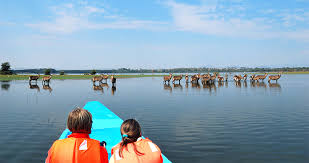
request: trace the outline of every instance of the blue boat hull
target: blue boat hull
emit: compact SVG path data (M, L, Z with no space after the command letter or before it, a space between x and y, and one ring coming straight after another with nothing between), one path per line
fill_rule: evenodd
M117 144L121 141L120 127L123 121L123 120L98 101L92 101L87 103L84 107L84 109L88 110L92 115L93 119L92 132L90 135L90 138L95 139L101 141L105 141L108 143L107 144L106 148L108 152L109 158L111 157L111 148ZM61 135L59 139L64 139L68 137L71 133L68 129L65 129ZM172 163L165 157L162 153L163 161L165 163Z

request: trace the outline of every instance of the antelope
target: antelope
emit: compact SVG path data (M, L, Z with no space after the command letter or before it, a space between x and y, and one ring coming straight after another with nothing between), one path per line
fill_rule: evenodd
M48 75L50 76L45 76L42 78L42 82L43 86L46 82L49 84L50 80L52 77L52 75Z
M255 78L255 74L254 74L250 76L250 81L255 81L253 79Z
M179 75L181 76L174 76L173 79L173 83L175 83L175 81L179 81L179 85L180 84L180 80L181 80L183 75Z
M101 77L102 75L102 80L106 80L105 81L107 84L107 80L109 76L110 75L106 75L102 74Z
M98 76L94 76L92 79L92 80L94 84L97 80L100 84L101 83L103 79L102 75Z
M37 83L37 81L40 77L40 74L39 74L35 76L29 76L29 82L30 84L32 80L36 81Z
M169 76L165 76L163 77L164 81L162 82L166 83L166 81L169 83L172 77L172 74L170 72Z
M254 76L252 79L252 81L257 81L258 83L260 78L258 76Z
M192 75L194 76L191 76L191 83L198 83L198 79L199 80L197 76L196 75Z
M114 75L111 76L112 87L115 87L116 81L116 77L115 79Z
M224 77L220 76L220 73L217 78L218 78L218 82L223 82L224 81Z
M192 76L191 77L191 82L195 82L198 83L198 82L201 77L201 75L200 74L196 74Z
M237 82L241 80L242 79L244 78L240 75L234 75L234 78L233 79Z
M263 75L259 75L255 76L259 79L258 80L262 79L260 80L264 81L264 80L268 74L266 73Z
M185 76L186 83L190 82L189 81L189 78L187 73Z
M246 81L247 79L247 74L246 74L243 76L243 80Z
M273 75L269 76L268 80L269 84L271 80L275 80L277 83L278 79L280 79L282 73L277 74L279 75Z
M202 84L204 85L208 83L209 83L210 79L210 76L205 76L207 77L203 77L201 80Z
M210 81L213 82L215 81L216 77L216 73L213 74L215 75L210 76Z

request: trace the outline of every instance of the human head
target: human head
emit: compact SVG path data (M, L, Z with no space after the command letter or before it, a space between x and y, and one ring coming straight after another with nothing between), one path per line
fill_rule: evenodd
M126 147L129 143L133 143L135 153L139 155L143 155L143 153L139 152L136 147L134 142L136 142L138 138L142 136L141 132L141 128L138 122L134 119L126 119L122 124L120 128L122 137L122 141L120 145L120 157L124 157L122 155L122 151L124 147Z
M90 112L84 109L80 108L77 108L75 109L69 113L67 122L67 126L70 131L74 133L84 133L89 134L91 133L92 123L92 116Z
M124 138L128 137L126 138L134 139L136 141L140 136L141 138L141 128L138 122L134 119L128 119L124 121L121 126L121 134L122 136L124 135L128 135L123 137Z

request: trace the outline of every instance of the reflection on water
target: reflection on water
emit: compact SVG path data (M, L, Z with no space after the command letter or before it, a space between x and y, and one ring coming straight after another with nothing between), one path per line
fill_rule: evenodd
M1 81L1 89L7 91L9 90L10 86L10 81Z
M168 84L164 83L164 90L166 90L172 93L172 88L168 82Z
M181 84L173 84L174 90L178 90L176 89L182 90L183 88Z
M256 163L263 162L298 163L307 162L309 158L308 154L303 151L308 151L309 133L309 94L309 75L288 75L281 78L280 83L244 82L237 83L233 81L223 82L216 82L204 85L193 83L187 83L183 79L180 84L163 84L162 78L142 78L124 79L117 81L117 88L107 84L93 85L87 80L54 80L51 85L28 85L28 81L22 81L0 82L1 85L11 85L9 86L1 86L0 93L1 112L0 117L0 162L14 163L19 162L44 162L48 150L54 141L58 139L61 133L66 127L66 121L68 113L77 106L83 106L86 102L95 100L101 102L116 114L123 119L132 118L137 118L142 126L144 136L154 141L168 158L174 162L225 162L234 163L245 162ZM39 92L40 88L44 89Z
M116 87L114 83L113 84L111 89L111 93L113 96L116 92Z
M34 84L30 82L29 83L29 87L30 89L34 89L38 91L36 92L40 92L40 88L36 83Z
M51 87L48 81L48 84L43 84L43 89L49 91L51 93L53 89Z
M93 83L93 87L92 85L94 91L98 91L104 93L104 92L105 87L107 91L109 88L109 87L108 83L103 82L105 83L99 82L99 83L97 86L96 83ZM114 85L112 88L112 95L113 94L115 93L113 91L117 90L116 89L115 87L114 90L113 89Z

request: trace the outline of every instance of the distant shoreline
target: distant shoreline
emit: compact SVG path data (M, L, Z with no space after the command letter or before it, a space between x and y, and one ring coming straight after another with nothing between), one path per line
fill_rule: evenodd
M66 80L67 79L91 79L95 76L98 76L96 75L52 75L52 79ZM154 74L148 74L130 75L127 74L123 75L113 75L117 78L131 78L150 77L162 77L167 75L152 73ZM0 75L0 81L13 80L28 80L30 75ZM298 72L283 72L283 74L309 74L309 71L300 71ZM268 72L268 74L279 74L276 72ZM251 72L253 73L246 73L249 74L264 74L262 73L255 73ZM49 76L47 75L41 75L39 80L41 80L43 76ZM185 73L174 73L177 74L187 74ZM243 74L243 72L239 72L239 74ZM224 72L223 74L225 74ZM236 73L237 75L237 72Z

